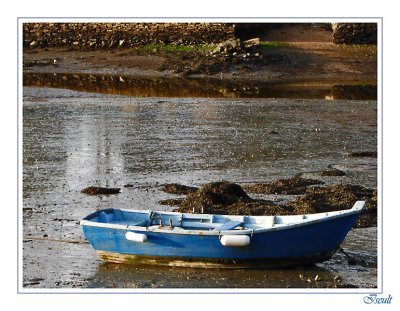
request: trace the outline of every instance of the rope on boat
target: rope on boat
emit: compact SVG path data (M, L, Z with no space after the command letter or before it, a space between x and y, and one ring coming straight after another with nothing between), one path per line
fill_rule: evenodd
M50 239L46 237L30 237L32 236L26 237L26 236L22 238L24 242L31 240L39 240L46 241L63 243L78 244L88 244L89 242L85 240L72 240L54 239Z

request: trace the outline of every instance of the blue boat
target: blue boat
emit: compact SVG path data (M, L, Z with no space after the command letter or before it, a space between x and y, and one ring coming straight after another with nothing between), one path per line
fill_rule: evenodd
M307 265L328 260L336 251L359 216L364 206L365 201L357 201L352 208L332 212L301 215L277 216L249 216L198 214L141 210L107 209L97 211L84 218L81 222L85 236L101 259L108 261L142 264L153 264L175 266L208 267L258 267L271 268Z

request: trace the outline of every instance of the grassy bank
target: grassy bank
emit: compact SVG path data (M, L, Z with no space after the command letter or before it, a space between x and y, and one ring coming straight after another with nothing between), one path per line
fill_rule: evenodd
M139 47L136 49L140 52L155 53L162 52L166 53L181 52L211 52L215 47L215 45L202 44L200 45L190 45L176 44L154 43L150 43L152 44L147 44Z

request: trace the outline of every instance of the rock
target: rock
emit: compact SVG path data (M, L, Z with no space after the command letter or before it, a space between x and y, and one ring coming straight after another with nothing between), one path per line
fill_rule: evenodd
M221 43L214 49L212 53L214 54L221 53L229 53L231 54L236 51L241 49L241 43L240 39L230 39Z
M333 37L333 42L337 44L377 44L377 23L332 23Z
M81 190L81 192L90 195L111 194L115 194L119 193L121 189L119 188L108 188L91 186Z
M248 40L244 41L243 40L243 44L245 48L249 48L254 46L258 46L262 43L261 42L260 38L255 38L251 39Z

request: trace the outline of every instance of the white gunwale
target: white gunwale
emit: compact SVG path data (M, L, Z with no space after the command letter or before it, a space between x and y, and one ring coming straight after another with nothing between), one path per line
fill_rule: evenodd
M361 212L365 203L364 201L357 201L351 209L322 213L299 215L269 216L248 216L226 215L196 214L190 214L175 212L156 212L163 216L174 216L184 220L199 218L199 222L191 221L192 227L200 226L203 228L195 229L186 229L179 226L172 226L174 227L156 225L148 226L138 226L125 224L105 223L88 220L93 215L97 213L96 212L88 216L79 223L84 226L90 226L120 230L129 231L142 232L140 233L150 232L168 234L197 235L218 236L222 235L251 234L291 229L297 227L305 226L313 224L356 214ZM245 229L218 230L218 226L220 226L226 221L231 221L234 220L243 220ZM141 213L150 215L151 211L147 210L136 210L120 209L121 211L131 213ZM200 219L206 219L217 222L203 223ZM205 230L208 226L211 230ZM273 224L270 220L273 219Z

